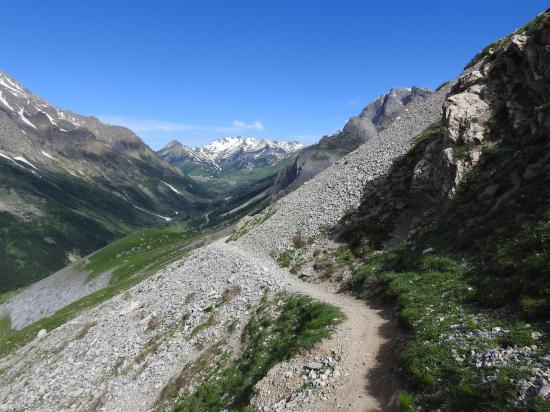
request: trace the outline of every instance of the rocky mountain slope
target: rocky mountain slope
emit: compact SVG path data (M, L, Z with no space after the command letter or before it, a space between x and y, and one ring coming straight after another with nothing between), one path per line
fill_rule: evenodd
M9 355L0 361L6 383L18 376L27 388L23 397L15 384L4 385L0 397L5 406L30 409L51 408L59 409L97 407L112 410L148 410L158 402L167 402L164 394L171 393L176 377L185 375L185 368L196 368L204 361L202 356L219 348L223 353L234 345L232 321L237 320L236 331L251 318L248 309L259 303L265 290L270 290L269 296L281 287L308 293L327 300L332 293L317 293L309 289L273 261L268 252L291 242L292 233L299 227L307 234L320 233L324 225L338 220L348 206L358 202L363 185L389 168L393 157L406 152L415 134L439 118L446 89L434 94L423 106L409 112L378 137L369 141L361 153L355 152L276 204L274 214L237 242L219 242L195 252L188 258L176 263L123 293L66 323ZM360 389L364 370L356 366L356 356L362 352L352 346L333 343L334 356L343 360L334 364L338 373L311 380L316 389L292 396L292 405L299 410L310 409L327 410L325 397L355 405L380 405L379 400L370 397L358 398L356 393L347 392L348 383L354 381ZM360 335L361 322L351 310L348 314L354 321L338 331L341 342L357 342L348 337ZM324 193L332 200L308 204L309 210L301 207L306 195L316 199ZM223 298L226 289L238 286L239 297L226 304ZM180 378L175 399L188 391L186 378ZM384 321L374 312L369 312L375 325ZM254 402L274 402L273 397L261 397ZM332 383L330 388L323 389L329 378ZM265 230L274 230L270 240ZM58 387L55 396L48 388ZM364 153L372 153L366 163ZM357 173L356 167L361 167L364 173ZM368 366L375 369L374 359ZM314 357L304 363L316 362ZM386 157L380 156L381 151L386 151ZM348 166L356 173L349 174ZM305 222L297 224L298 217Z
M394 88L366 106L359 115L350 118L341 131L331 136L324 136L318 143L308 147L300 152L295 162L279 172L271 191L276 197L293 190L332 164L346 154L356 149L361 145L374 137L402 115L410 110L416 105L426 100L433 92L427 89L415 87L411 88Z
M386 301L409 333L408 339L397 347L404 382L409 391L396 397L403 410L524 410L545 411L550 409L550 368L548 270L548 183L549 124L548 120L549 78L547 51L550 40L550 12L546 11L526 26L492 45L475 57L451 88L443 103L443 115L415 138L412 147L375 181L367 182L358 207L345 213L335 205L316 216L319 207L334 198L348 200L353 206L354 179L349 183L343 179L331 189L332 178L324 181L330 192L324 197L319 187L311 189L332 167L292 194L282 199L264 223L260 217L245 223L239 231L245 243L250 235L250 247L269 248L280 263L301 277L316 281L330 281L352 290L362 299ZM360 168L350 161L354 153L344 158L344 166ZM332 248L327 236L341 242L337 248ZM327 221L327 228L319 228L315 222ZM275 231L289 220L290 225Z
M119 236L140 227L168 222L179 216L188 218L209 203L209 193L199 184L160 158L143 143L140 138L127 129L103 124L96 119L61 110L35 95L5 73L0 73L0 219L3 230L0 239L4 251L0 255L1 275L0 290L4 291L27 284L62 267L72 260L93 251Z
M393 410L549 410L550 404L549 283L549 124L548 120L550 19L548 10L522 29L492 45L473 60L458 79L443 86L386 126L382 131L259 214L245 218L229 237L199 249L99 304L55 321L51 318L0 339L0 410L219 410L252 407L261 410ZM342 288L371 303L366 306L342 292ZM383 315L372 307L382 302L387 310ZM293 293L299 292L327 303L323 304ZM398 324L403 327L403 335L396 340ZM147 247L138 235L138 247Z

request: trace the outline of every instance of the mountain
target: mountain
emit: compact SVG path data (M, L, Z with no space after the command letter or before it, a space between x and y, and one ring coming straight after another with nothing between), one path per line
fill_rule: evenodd
M103 124L98 119L59 109L26 89L18 81L0 71L0 219L3 230L0 235L3 251L0 255L1 277L0 290L22 286L63 266L71 260L88 253L124 234L141 227L190 217L208 204L209 193L200 185L184 173L159 157L136 135L126 128Z
M205 172L214 174L220 172L221 168L212 157L197 148L191 148L182 144L176 140L172 140L167 145L157 152L157 154L171 164L175 165L181 169L185 170L189 173L193 173L198 168Z
M301 185L348 153L356 149L364 143L374 138L394 121L420 103L424 102L434 93L430 90L416 87L410 88L394 88L366 106L359 115L350 118L341 131L333 135L322 137L317 144L307 147L299 153L295 163L290 165L285 169L281 171L275 181L272 192L275 196L279 196L292 190Z
M200 148L190 148L175 140L171 141L163 148L157 152L159 156L183 170L190 173L196 172L198 166L204 171L216 174L245 171L249 171L255 168L271 165L279 161L304 147L303 145L296 141L286 142L281 142L263 139L236 137L228 137L223 139L216 140Z
M260 210L272 201L271 189L279 172L290 166L295 162L296 157L304 147L301 143L295 141L287 142L280 142L267 139L263 139L236 137L228 137L223 139L216 140L200 148L190 148L175 140L171 141L162 149L157 152L159 156L184 172L214 192L216 201L212 211L208 215L208 224L214 224L239 218L255 210Z
M193 235L183 227L140 230L111 244L79 263L22 291L0 297L0 410L204 410L317 411L349 410L534 411L550 411L550 8L520 29L482 50L459 75L404 111L363 144L260 212L255 211L233 227ZM65 287L66 280L80 292L76 298Z

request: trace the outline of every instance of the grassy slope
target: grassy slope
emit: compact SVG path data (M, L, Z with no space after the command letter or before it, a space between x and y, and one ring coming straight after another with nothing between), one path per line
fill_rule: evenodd
M159 219L129 206L129 203L114 195L108 189L107 181L100 186L63 174L52 174L46 173L40 178L19 168L13 167L4 161L0 161L0 195L6 195L13 188L30 202L36 203L36 199L42 199L38 205L42 212L41 216L30 216L26 220L6 212L0 212L0 266L3 270L0 276L0 292L8 291L31 283L65 266L68 262L67 253L74 251L81 255L86 255L112 241L139 228L160 224ZM154 174L142 161L132 160L141 164L140 168L151 176L138 182L162 199L162 206L157 204L130 185L116 188L140 207L161 213L178 210L181 218L188 218L192 216L197 206L189 199L190 195L182 196L167 191L163 196L158 191L158 183ZM184 188L171 181L183 192L186 188L202 195L204 191L199 187L193 187L193 182Z
M68 305L52 315L36 322L18 331L8 330L0 325L0 329L4 330L4 336L0 336L0 355L4 355L35 338L37 333L42 329L51 330L63 324L77 315L81 311L92 307L106 300L146 278L174 261L184 257L190 248L199 245L201 233L187 231L182 225L163 229L142 229L110 244L91 256L87 261L83 262L81 267L84 272L89 271L91 277L96 276L109 270L113 270L112 277L108 286Z
M185 395L183 400L177 403L176 411L189 411L254 410L248 406L256 383L265 376L274 365L290 358L302 348L308 350L316 343L329 336L335 325L342 321L344 316L338 308L312 299L304 295L279 293L273 301L268 301L266 295L241 334L242 352L232 361L227 353L218 362L205 365L206 371L194 370L194 378L200 383L193 392ZM176 388L172 388L173 395L177 394Z

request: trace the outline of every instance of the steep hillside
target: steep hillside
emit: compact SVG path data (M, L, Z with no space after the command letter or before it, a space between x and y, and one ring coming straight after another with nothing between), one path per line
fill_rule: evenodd
M158 225L176 218L188 219L207 205L209 193L200 185L161 159L144 144L140 138L127 129L103 124L93 117L86 117L56 108L30 92L8 75L0 72L0 201L1 243L0 264L3 269L0 280L0 292L25 285L64 266L72 260L89 253L122 235L143 226Z
M528 410L545 411L550 408L549 279L548 229L549 205L548 201L549 133L548 111L550 70L546 53L550 42L550 12L546 11L522 29L488 47L470 63L443 100L443 116L434 116L397 160L374 180L364 179L363 193L358 208L345 210L344 204L355 206L358 180L348 177L366 167L354 153L345 157L340 167L333 166L282 200L267 214L246 222L234 234L252 247L269 248L282 266L311 281L329 281L353 291L360 297L389 304L409 338L395 349L408 391L396 397L403 410ZM369 164L384 165L383 161L366 158ZM320 183L327 187L328 194L321 196ZM368 142L355 153L360 153L373 144ZM344 243L332 245L334 239Z
M319 142L300 151L295 163L280 171L271 191L277 198L295 189L348 153L356 149L364 143L375 137L395 120L399 120L401 115L405 114L418 104L426 101L433 92L427 89L415 88L394 88L365 107L360 114L349 119L342 131L330 136L324 136Z

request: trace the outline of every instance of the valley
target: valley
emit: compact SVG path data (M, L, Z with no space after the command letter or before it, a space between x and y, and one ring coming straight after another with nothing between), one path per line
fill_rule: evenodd
M546 10L522 27L483 49L457 77L432 90L416 87L390 89L349 119L341 130L310 145L234 135L193 149L174 139L155 152L130 130L55 108L0 72L0 247L0 410L195 411L532 411L550 411L550 172L550 10Z

